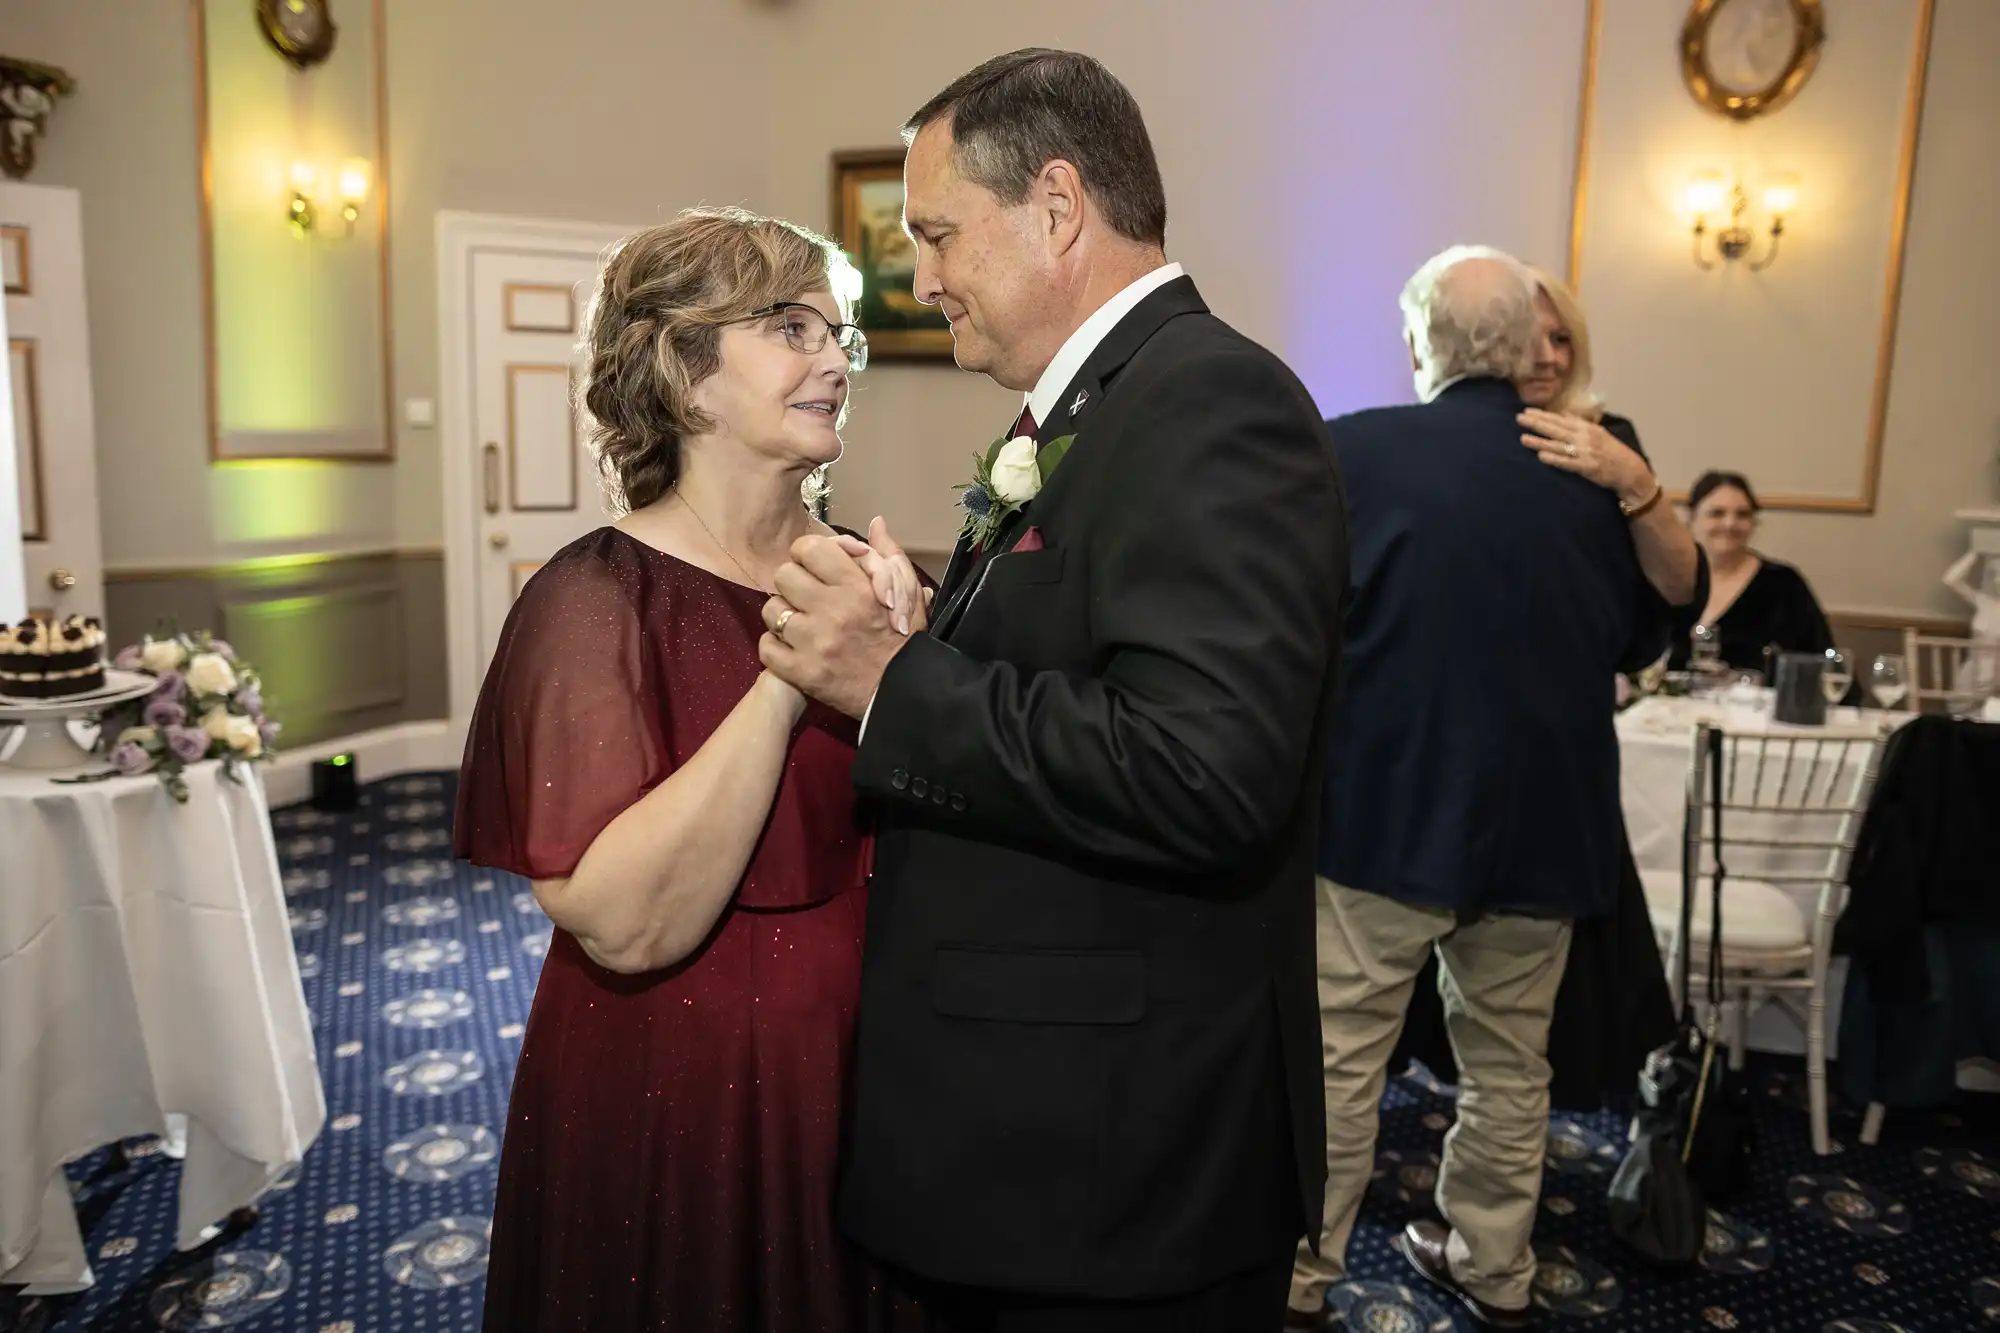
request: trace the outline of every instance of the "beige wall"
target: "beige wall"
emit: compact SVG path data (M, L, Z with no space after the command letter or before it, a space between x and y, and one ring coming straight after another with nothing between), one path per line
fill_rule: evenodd
M1877 511L1867 518L1788 513L1768 515L1762 544L1805 569L1828 603L1852 610L1933 611L1963 620L1970 610L1938 582L1944 568L1966 549L1966 529L1949 517L1956 508L1993 504L2000 495L2000 377L1993 372L2000 349L2000 248L1994 244L1993 218L2000 212L2000 191L1993 165L2000 157L2000 5L1983 0L1940 0L1931 50L1926 104L1915 173L1896 360L1889 401Z
M863 8L820 1L427 0L389 5L394 357L399 398L436 395L434 216L442 208L639 224L695 202L743 202L825 227L829 151L893 143L896 123L950 74L997 50L1039 42L1101 54L1145 103L1170 190L1170 252L1187 264L1216 310L1287 356L1329 413L1407 396L1393 300L1404 273L1453 240L1489 240L1559 267L1566 248L1585 0L1403 0L1244 0L1227 8L1185 0L1026 0L1007 7L878 0ZM57 114L36 179L84 190L108 562L205 562L280 549L438 543L443 530L435 434L401 427L396 464L318 469L319 532L278 548L231 534L229 508L261 485L254 470L208 468L202 399L192 75L185 12L176 1L70 0L0 11L0 50L66 65L82 85ZM1993 303L1966 294L2000 290L2000 263L1983 234L1996 202L1988 162L2000 157L2000 7L1989 0L1941 0L1912 220L1902 328L1878 513L1871 517L1772 515L1765 545L1805 566L1829 604L1948 613L1956 609L1935 578L1960 539L1950 509L1992 497L2000 382L1987 371L2000 336ZM1009 395L945 366L882 365L858 391L848 457L836 474L836 515L850 521L886 511L914 545L939 546L951 537L950 485L1010 412ZM1606 367L1623 382L1643 368Z
M1739 125L1705 112L1684 95L1670 50L1687 8L1682 0L1631 0L1605 7L1581 278L1602 368L1599 380L1614 406L1635 416L1668 485L1683 489L1708 466L1744 470L1766 494L1849 502L1863 496L1878 359L1884 343L1884 289L1892 271L1895 198L1920 3L1907 0L1833 9L1828 47L1799 98L1774 116ZM1992 173L1973 164L2000 155L2000 100L1989 75L2000 60L2000 5L1947 0L1937 7L1906 252L1876 513L1770 512L1760 544L1804 567L1826 601L1851 610L1962 611L1936 577L1965 544L1951 511L1995 495L2000 387L1972 367L1990 364L2000 328L1985 293L2000 291L2000 259L1971 232L1994 207ZM1753 201L1746 223L1762 228L1761 185L1773 172L1797 172L1802 194L1777 262L1761 274L1727 263L1706 274L1692 265L1682 193L1690 173L1705 168L1740 174Z

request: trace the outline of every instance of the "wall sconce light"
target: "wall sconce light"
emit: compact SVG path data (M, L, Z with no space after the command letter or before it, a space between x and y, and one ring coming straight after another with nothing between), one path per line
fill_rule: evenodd
M286 220L296 237L303 240L319 233L319 204L321 173L312 163L301 160L293 163L291 170L292 195L286 210ZM344 227L343 235L351 236L360 217L360 207L367 199L370 187L369 164L358 159L347 162L331 177Z
M1694 219L1691 230L1694 260L1702 270L1712 270L1718 265L1704 255L1704 242L1710 233L1709 220L1727 207L1729 222L1714 231L1715 251L1723 261L1734 262L1745 258L1755 241L1751 229L1742 222L1749 200L1740 181L1726 183L1719 172L1703 172L1690 180L1685 201ZM1750 271L1763 271L1776 259L1787 216L1796 208L1800 190L1796 176L1784 175L1773 178L1764 189L1763 204L1771 219L1768 228L1769 244L1762 258L1747 263Z

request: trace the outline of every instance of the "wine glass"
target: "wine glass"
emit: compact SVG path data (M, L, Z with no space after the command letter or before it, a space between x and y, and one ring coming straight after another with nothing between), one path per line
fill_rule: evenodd
M1852 668L1848 654L1836 647L1825 651L1825 665L1821 678L1822 689L1829 704L1838 704L1847 694L1852 685Z
M1698 679L1705 680L1719 674L1722 668L1720 639L1718 633L1710 627L1703 624L1696 624L1692 629L1688 669Z
M1886 653L1875 656L1871 665L1870 689L1879 705L1886 710L1895 709L1908 694L1908 685L1905 674L1906 666L1905 660L1901 654Z

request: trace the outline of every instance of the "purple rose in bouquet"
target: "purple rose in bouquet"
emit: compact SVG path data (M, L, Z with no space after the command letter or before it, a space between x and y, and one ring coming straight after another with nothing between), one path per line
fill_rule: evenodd
M186 710L180 703L155 696L150 698L144 710L143 719L146 725L157 727L178 727L186 721Z
M259 689L253 686L238 693L235 698L236 705L246 714L254 719L261 719L263 711L263 703Z
M186 696L186 684L183 675L177 670L168 670L160 675L156 686L151 698L173 701L177 701Z
M136 645L131 645L119 651L113 660L113 667L123 671L138 671L142 664L140 647Z
M225 641L218 639L210 639L207 651L214 653L231 662L235 662L235 654L232 646Z
M166 727L164 732L169 750L184 763L193 763L205 758L210 744L210 739L206 733L198 728L174 725Z
M126 742L116 746L110 753L110 762L117 771L127 776L134 776L148 771L152 766L151 758L143 747L134 742Z
M275 721L266 720L261 722L258 729L261 741L265 747L272 747L283 725Z

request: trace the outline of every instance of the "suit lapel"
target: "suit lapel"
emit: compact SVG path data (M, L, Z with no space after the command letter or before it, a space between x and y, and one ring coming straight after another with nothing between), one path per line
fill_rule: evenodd
M1079 420L1088 419L1100 405L1110 381L1163 325L1179 315L1208 312L1191 279L1182 276L1150 293L1104 336L1065 389L1046 421L1038 424L1037 445L1080 431ZM957 544L936 600L940 609L933 618L930 633L946 641L974 598L992 560L1005 553L1026 525L1033 500L1005 522L989 547L975 554L963 538ZM1063 474L1060 469L1049 483L1053 487Z
M969 565L973 557L970 540L962 536L957 541L951 554L935 595L936 605L941 609L949 605L952 599L962 585Z

